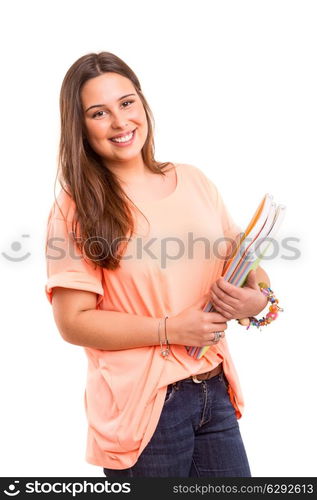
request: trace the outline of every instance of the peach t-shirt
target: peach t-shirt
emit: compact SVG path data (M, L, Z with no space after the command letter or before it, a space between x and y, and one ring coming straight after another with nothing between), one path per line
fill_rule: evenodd
M210 289L211 285L221 274L228 243L223 237L233 238L242 231L231 218L215 185L198 167L187 164L176 164L177 185L174 191L164 199L136 204L151 224L149 228L147 221L139 212L135 212L136 227L134 236L129 242L118 269L114 270L102 269L82 257L69 236L75 205L70 196L61 190L57 199L67 222L67 227L55 201L48 216L46 251L48 279L45 286L46 297L52 304L52 289L57 286L93 292L97 294L97 309L158 318L175 315L191 305ZM228 391L238 419L242 416L244 403L239 381L225 338L210 347L200 360L192 359L183 345L171 345L171 351L167 359L160 355L160 345L113 351L84 347L88 359L87 376L84 400L88 426L86 450L86 462L107 468L122 469L133 466L155 431L163 405L168 384L195 374L206 372L223 362L224 371L229 383Z

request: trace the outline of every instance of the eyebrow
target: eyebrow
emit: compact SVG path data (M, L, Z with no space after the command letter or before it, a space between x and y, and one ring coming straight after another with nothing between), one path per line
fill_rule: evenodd
M106 106L105 104L96 104L94 105L93 105L87 108L85 111L86 112L93 108L96 108ZM123 100L121 99L134 95L134 96L137 94L133 93L131 93L120 97L118 100L118 101Z

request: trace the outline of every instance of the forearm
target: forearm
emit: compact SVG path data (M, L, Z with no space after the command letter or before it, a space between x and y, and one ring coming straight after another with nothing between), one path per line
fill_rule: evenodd
M72 344L104 350L119 350L160 344L158 334L158 326L159 318L148 317L114 311L94 310L88 310L79 312L68 328L64 336L65 340ZM164 320L162 320L160 330L161 338L164 339ZM166 322L170 342L172 333L168 326L169 318Z

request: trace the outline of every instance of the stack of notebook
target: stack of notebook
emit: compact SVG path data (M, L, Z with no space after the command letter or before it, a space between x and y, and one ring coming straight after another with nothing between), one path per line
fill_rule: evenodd
M277 205L273 200L273 195L266 194L262 200L245 231L240 237L235 249L230 257L226 262L222 274L225 280L236 286L242 287L245 282L248 274L251 269L256 269L270 246L280 226L285 214L285 205ZM189 355L199 360L203 356L210 346L203 347L186 347ZM206 312L212 312L217 311L209 301L203 310Z

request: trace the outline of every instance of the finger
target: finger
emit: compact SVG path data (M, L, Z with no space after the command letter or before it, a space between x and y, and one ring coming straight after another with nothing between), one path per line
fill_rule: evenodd
M215 299L221 300L225 303L234 307L239 303L239 299L235 298L228 294L219 287L216 284L211 291L210 295L212 303Z
M224 322L227 320L221 313L217 312L212 312L208 313L204 313L206 314L206 320L209 322L217 323Z
M224 311L231 314L231 315L235 313L237 309L236 307L232 307L231 305L227 304L221 300L215 297L213 297L212 302L217 312L223 313Z
M214 311L220 314L227 319L232 319L231 318L231 314L230 314L223 309L220 304L215 304L213 303L214 308L213 306ZM229 317L230 315L230 318Z
M225 332L223 331L216 331L218 332L214 332L212 336L213 338L211 339L213 343L219 342L221 338L223 338L225 336Z
M230 313L225 311L220 308L221 309L217 309L218 311L219 312L225 317L227 321L232 319L234 316L234 314Z
M226 322L222 322L220 323L211 323L208 328L209 333L219 331L223 331L227 329L228 327Z
M212 345L217 343L226 336L224 331L217 331L212 333L211 334L209 338L210 339L206 339L207 342Z
M240 295L240 287L238 287L230 283L222 277L221 277L214 283L217 287L217 288L224 292L232 298L237 299L239 299Z

